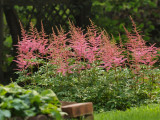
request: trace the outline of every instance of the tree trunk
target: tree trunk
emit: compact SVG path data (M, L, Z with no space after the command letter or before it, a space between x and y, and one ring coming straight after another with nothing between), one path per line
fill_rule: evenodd
M4 74L2 69L3 61L3 40L4 42L3 33L3 0L1 0L0 3L0 83L3 84L4 84L5 80L4 82Z
M18 37L21 38L21 30L19 20L17 15L15 11L13 6L9 6L8 8L8 6L4 6L4 11L6 18L7 23L9 27L12 38L13 43L12 41L13 50L11 50L11 54L13 57L17 56L17 47L14 45L17 45L18 41ZM14 75L15 70L17 67L16 68L16 63L14 62L12 62L10 67L7 72L7 76L6 77L8 76L7 80L9 80L11 77L14 81L17 77L15 73Z

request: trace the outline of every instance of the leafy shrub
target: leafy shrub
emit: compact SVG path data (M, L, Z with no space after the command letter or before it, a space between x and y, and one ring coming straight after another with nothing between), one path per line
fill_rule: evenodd
M56 96L54 92L50 90L45 90L40 92L42 93L39 93L34 90L26 90L22 88L15 83L12 83L6 86L0 86L0 119L3 120L6 118L16 117L20 117L24 118L32 116L35 116L40 114L44 114L48 115L53 118L56 118L56 120L60 119L60 105L59 101Z
M31 25L31 30L28 34L22 27L23 39L18 44L18 54L16 62L18 63L19 71L17 72L20 76L17 80L18 83L24 85L24 87L40 90L49 88L55 91L59 99L67 101L74 101L78 102L87 101L92 101L97 109L100 107L106 109L125 109L134 106L151 102L159 102L159 92L157 93L159 85L159 74L160 70L158 68L154 68L154 64L157 62L158 58L157 48L153 45L147 46L141 35L139 33L133 20L131 18L133 26L133 33L124 28L125 29L128 40L124 45L121 41L119 45L117 45L112 37L111 39L106 32L99 29L91 22L91 26L88 26L86 33L85 33L79 28L70 23L70 31L66 34L63 29L59 30L57 34L54 31L49 39L45 33L42 25L42 30L40 33Z
M125 68L116 68L116 74L114 69L110 70L106 72L103 68L95 67L81 71L82 72L78 73L67 74L67 76L63 76L62 74L57 74L55 75L53 71L53 65L47 68L50 68L46 70L46 69L45 65L40 67L39 71L35 72L32 76L20 76L18 80L19 83L26 82L25 87L35 89L40 91L44 89L48 89L49 88L56 92L59 99L65 101L87 102L90 101L94 103L95 109L96 110L106 110L117 109L124 110L127 108L133 107L138 105L152 103L159 103L159 94L160 92L158 87L160 76L159 77L160 71L159 69L145 69L145 66L143 66L143 70L139 71L144 76L134 74L131 69ZM27 85L27 80L31 80L29 85L28 83ZM153 77L155 79L152 81ZM144 83L141 81L145 81ZM118 80L118 85L117 83Z

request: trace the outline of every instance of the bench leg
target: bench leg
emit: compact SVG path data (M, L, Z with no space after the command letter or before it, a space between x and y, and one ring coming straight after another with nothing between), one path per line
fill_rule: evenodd
M84 118L84 120L94 120L94 115L92 114L88 114L90 115L85 115Z

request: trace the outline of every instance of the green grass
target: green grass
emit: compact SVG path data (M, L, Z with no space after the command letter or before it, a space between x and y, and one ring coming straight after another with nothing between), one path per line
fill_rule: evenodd
M95 114L95 120L160 120L160 105L158 104L151 104L153 105L142 106L138 108L132 108L125 111L112 111L103 113Z

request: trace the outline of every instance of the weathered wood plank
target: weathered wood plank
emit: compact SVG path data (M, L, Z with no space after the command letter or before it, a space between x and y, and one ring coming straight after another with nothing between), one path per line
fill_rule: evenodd
M4 0L3 3L3 5L11 5L9 6L17 5L22 6L33 5L37 5L37 3L45 4L60 3L69 3L70 0Z
M93 116L93 106L92 102L88 102L84 103L78 103L67 105L61 107L62 111L67 113L68 115L64 117L69 117L73 118L82 116L86 116L86 120L87 119L93 120L94 119Z

